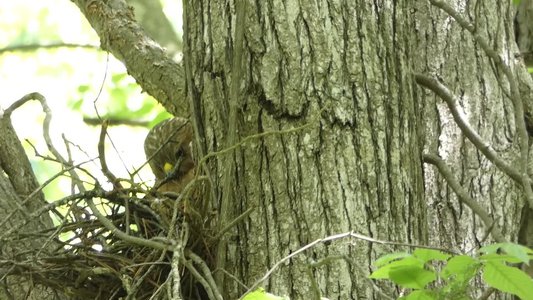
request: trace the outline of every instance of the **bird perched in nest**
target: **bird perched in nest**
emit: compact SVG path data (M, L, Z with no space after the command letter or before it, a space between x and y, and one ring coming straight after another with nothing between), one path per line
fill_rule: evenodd
M194 179L194 163L192 155L192 144L193 132L191 124L187 119L176 117L161 122L150 130L145 140L144 148L147 159L157 181L164 183L156 190L159 192L173 192L179 194L190 181Z

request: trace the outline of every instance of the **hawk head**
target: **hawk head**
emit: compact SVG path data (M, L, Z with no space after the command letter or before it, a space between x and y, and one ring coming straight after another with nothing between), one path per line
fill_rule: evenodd
M194 163L192 155L192 140L193 134L192 127L188 120L183 118L175 117L161 122L150 130L145 140L144 147L145 153L151 168L155 176L158 181L166 179L167 181L164 185L159 188L159 191L169 191L179 193L185 186L189 182L194 178Z

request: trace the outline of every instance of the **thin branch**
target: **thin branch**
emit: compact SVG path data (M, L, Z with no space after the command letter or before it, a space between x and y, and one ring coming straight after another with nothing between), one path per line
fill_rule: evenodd
M217 233L213 239L217 240L221 239L223 235L227 232L238 223L248 216L255 208L256 207L251 207L231 221L227 224L220 230Z
M185 100L183 70L181 66L168 56L165 50L147 35L135 19L131 9L124 0L103 1L89 0L73 0L100 38L102 49L108 51L125 64L129 74L134 78L144 90L160 102L168 111L177 116L187 116L187 106Z
M192 260L196 265L198 265L211 289L212 290L216 300L223 300L223 298L213 277L212 278L212 273L207 264L203 259L191 251L190 250L185 252L186 256Z
M58 42L60 43L43 44L45 45L38 44L20 45L16 45L0 48L0 55L5 53L12 52L19 52L34 51L44 49L68 48L79 48L90 49L100 51L100 47L96 45L84 44L78 44L68 43Z
M50 178L42 184L34 191L23 200L19 203L22 205L26 205L36 194L43 192L41 191L54 180L65 173L69 171L69 169L73 169L78 167L83 164L84 164L91 161L86 161L76 165L62 170ZM14 215L15 211L10 211L12 212L8 213L2 221L0 221L0 229L9 220L10 220L13 215ZM31 219L32 215L32 214L28 215ZM50 210L52 209L51 207Z
M459 110L459 106L456 97L449 91L447 87L435 79L421 74L415 74L415 81L422 86L427 88L433 92L446 103L456 123L463 133L474 145L478 149L493 163L502 171L518 183L522 183L522 176L515 168L507 164L503 159L499 157L495 150L491 147L489 143L483 140L481 136L473 129L466 119L462 111Z
M501 243L508 241L503 236L499 227L496 222L485 209L474 200L469 195L457 181L448 167L442 159L435 155L424 154L423 158L424 162L435 165L448 184L457 195L460 202L468 206L472 210L474 214L480 217L485 226L490 232L496 241Z
M186 259L185 257L181 256L180 257L181 263L186 267L193 276L204 288L207 293L210 300L214 300L216 299L210 286L206 279L201 275L191 262Z
M148 121L133 120L127 119L122 119L112 118L106 117L106 121L107 121L109 126L117 126L121 125L132 126L145 127L149 125ZM101 126L103 122L101 118L96 117L98 118L83 117L83 122L88 125L99 126Z
M124 241L144 247L147 247L155 249L163 250L167 251L171 245L161 243L154 240L149 240L129 235L119 229L114 225L112 221L102 214L95 205L92 198L87 198L86 201L88 205L92 212L101 223L107 229L113 234ZM173 243L167 240L167 242Z
M117 189L121 189L123 188L118 179L109 169L107 164L105 152L105 139L107 132L108 123L107 120L104 120L101 128L98 145L98 150L101 167L102 173L106 176L110 183L112 183L113 187Z

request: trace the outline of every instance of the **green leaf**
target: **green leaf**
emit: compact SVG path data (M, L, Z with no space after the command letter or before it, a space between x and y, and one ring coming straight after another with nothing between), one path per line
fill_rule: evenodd
M515 5L519 5L521 1L522 0L513 0L513 4Z
M90 90L91 87L88 85L79 85L77 89L78 92L82 94L83 94Z
M116 85L118 85L118 83L127 77L127 74L125 73L120 73L116 74L113 74L111 78L111 81Z
M288 298L282 297L281 297L265 292L264 288L258 288L258 289L250 293L243 298L243 300L289 300Z
M424 290L416 290L407 295L408 296L401 297L398 299L407 300L432 300L436 299L432 294L430 291Z
M83 99L81 98L79 99L73 100L69 100L67 104L69 108L70 108L75 111L79 111L81 108L83 104Z
M489 245L482 247L479 251L488 255L482 257L488 260L488 259L497 260L496 256L490 254L500 255L502 260L508 261L513 263L520 262L527 264L529 264L530 257L533 255L533 250L521 245L513 243L498 243ZM499 253L498 250L502 250L506 255Z
M481 253L489 254L493 253L497 253L500 248L501 248L504 243L497 243L488 245L485 246L480 248L479 251Z
M418 268L423 268L423 262L422 262L416 258L410 256L404 258L400 260L393 261L390 263L378 269L371 274L370 274L369 278L376 279L389 279L390 277L390 272L395 268L400 268L403 266L415 266Z
M435 272L427 270L419 266L413 265L404 265L392 268L389 273L390 279L395 283L405 288L422 289L428 284L436 279L436 275Z
M503 250L509 255L514 257L518 259L522 262L528 265L529 265L530 255L533 254L533 250L530 249L522 245L511 243L504 243L502 246L502 250Z
M523 299L533 299L533 280L525 273L518 268L510 267L502 263L489 261L484 265L483 279L488 285L501 291L516 295Z
M387 264L392 261L411 256L412 255L406 252L396 252L398 253L393 253L387 254L382 256L374 262L374 266L379 267L383 266L383 265Z
M501 254L491 253L491 254L482 255L479 259L483 262L489 262L487 261L494 262L504 262L515 263L519 263L522 261L514 256L513 256L505 254Z
M438 260L442 261L446 260L451 256L449 255L437 250L429 249L418 248L414 251L413 255L421 260L425 263L434 260Z
M169 113L165 111L161 111L155 118L153 118L149 125L149 128L151 128L162 121L172 117L173 116Z
M478 266L479 262L471 257L466 255L458 255L460 256L455 256L450 259L442 270L442 274L445 279L447 279L453 276L456 276L458 280L468 280L473 277Z

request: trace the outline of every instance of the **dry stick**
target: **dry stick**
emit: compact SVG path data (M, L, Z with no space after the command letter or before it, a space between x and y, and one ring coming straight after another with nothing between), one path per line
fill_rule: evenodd
M207 264L201 257L195 254L191 251L190 250L186 252L187 257L189 258L200 267L200 269L204 275L204 277L212 290L215 296L215 300L223 300L223 298L213 277L212 278L212 273Z
M107 134L107 129L109 122L105 119L102 123L99 138L98 147L98 151L101 168L102 172L113 186L115 188L122 188L122 187L117 177L109 170L105 154L105 138Z
M0 49L0 54L11 52L21 52L34 51L44 49L67 48L83 48L95 50L100 53L100 46L98 45L85 44L63 43L54 43L52 44L37 44L19 45L15 45L3 48Z
M507 242L495 220L490 215L486 210L473 199L468 194L454 177L451 171L442 159L435 155L424 154L423 158L424 162L435 165L448 184L457 195L460 202L468 206L473 211L475 215L479 216L487 229L492 235L495 240L500 243Z
M102 214L98 209L91 198L87 198L86 201L89 207L95 216L110 232L126 242L127 242L145 247L162 250L168 250L173 243L172 241L166 241L170 244L164 244L153 240L149 240L129 235L119 229L114 225L112 221Z
M30 199L38 193L40 192L49 184L54 180L66 172L68 172L69 169L73 169L78 167L83 164L84 164L91 161L86 161L74 166L64 169L57 173L42 184L28 196L22 201L20 203L21 205L25 205ZM10 220L13 215L14 215L15 211L11 211L4 219L5 220L0 221L0 228L8 221ZM46 208L47 206L50 210L60 205L55 205L54 207L50 207L48 203L46 206ZM24 226L25 225L21 225L19 226L15 226L12 228L20 228ZM31 216L35 214L30 214L29 217L33 217Z
M286 129L274 131L267 131L247 136L240 141L227 147L217 151L210 152L201 159L198 164L202 165L206 164L207 160L213 157L220 156L240 147L247 143L249 141L256 139L258 139L272 135L281 135L301 131L315 124L314 122L309 122L309 123L293 128Z
M179 263L183 254L183 246L180 241L176 245L173 250L173 255L171 261L171 276L168 277L172 279L172 292L171 299L177 299L182 300L181 287L181 276L180 272Z
M231 75L231 82L229 104L229 124L227 133L226 146L228 147L237 143L237 125L237 109L240 102L240 89L242 74L244 34L247 0L234 1L236 7L235 34L235 38ZM219 228L224 227L232 218L231 212L235 201L233 175L235 163L235 152L231 151L224 164L223 191L220 207L218 224ZM224 269L226 261L226 253L227 241L222 235L217 245L216 256L217 268ZM216 274L216 282L222 290L224 286L224 279L223 272Z
M30 220L39 216L46 212L47 212L60 206L64 205L69 202L79 199L83 199L86 197L91 197L95 196L99 194L97 190L90 190L92 191L84 192L68 196L54 202L48 204L44 206L40 209L31 213L29 216L31 218ZM19 230L28 223L31 221L25 219L22 223L15 227L11 228L0 235L0 241L4 240L10 235L17 230Z
M177 199L174 202L172 216L169 227L167 238L168 239L170 240L172 238L173 228L176 228L179 206L182 202L185 197L189 197L193 187L199 183L201 181L206 180L207 182L208 178L205 176L197 176L195 179L188 183L179 195Z
M50 125L52 118L52 114L50 109L47 104L45 97L41 95L41 97L36 98L40 103L45 114L45 118L43 124L43 135L47 146L49 151L53 154L55 158L59 161L65 166L69 166L69 163L67 161L59 152L55 147L50 136ZM86 190L82 183L80 178L77 173L73 170L68 170L69 173L78 189L82 192Z
M107 129L109 122L105 119L102 123L99 139L98 146L98 151L101 168L102 172L113 186L116 189L124 189L120 182L118 178L109 170L107 163L105 152L105 138L107 134ZM129 201L124 199L125 219L125 226L126 234L130 235L130 216Z
M517 83L517 79L512 70L495 50L490 47L487 40L477 33L476 27L461 16L455 9L445 2L440 0L430 0L431 4L443 10L455 20L464 29L470 32L475 40L481 47L487 56L492 59L496 66L500 67L506 77L509 84L511 97L510 97L514 107L514 112L516 128L519 137L520 151L521 169L519 175L521 184L522 184L529 207L533 209L533 192L527 170L528 163L529 143L529 136L526 127L524 117L524 110L522 98Z
M138 278L132 283L128 292L128 297L133 297L133 299L135 299L135 295L148 275L152 272L155 267L165 259L166 255L166 251L162 251L158 259L148 267L148 269Z
M181 277L179 265L181 260L184 259L184 249L189 239L190 233L188 224L185 221L181 229L180 238L177 239L175 247L173 249L173 255L171 261L171 275L173 284L172 285L172 290L168 289L172 299L182 299L181 288Z
M210 300L216 299L210 286L206 279L203 277L193 265L192 263L182 256L181 257L181 262L189 271L204 288L207 293Z
M111 220L110 220L100 212L94 203L91 197L86 199L87 204L93 213L96 217L111 233L115 235L119 238L127 242L145 247L147 247L167 251L171 245L161 243L153 240L149 240L142 238L132 236L122 231L115 226ZM101 142L99 146L99 152L101 152L101 156L105 156L104 142ZM105 125L101 128L104 132L103 136L105 137ZM100 159L105 162L105 157L101 157ZM171 241L167 241L169 244L175 244Z

